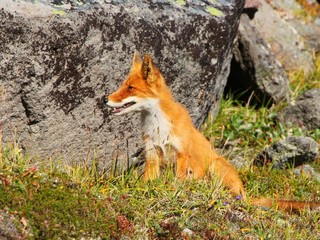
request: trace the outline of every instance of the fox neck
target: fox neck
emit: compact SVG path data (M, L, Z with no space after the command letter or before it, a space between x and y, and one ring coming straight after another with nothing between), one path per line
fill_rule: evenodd
M150 143L148 144L152 144L156 146L160 146L164 152L164 147L169 143L171 128L172 130L172 125L168 117L161 108L160 99L153 98L148 101L150 101L149 108L142 110L141 114L141 118L143 135L144 139Z

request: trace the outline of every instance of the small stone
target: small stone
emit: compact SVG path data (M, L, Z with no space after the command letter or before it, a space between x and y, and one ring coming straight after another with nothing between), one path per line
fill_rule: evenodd
M192 236L194 234L193 231L188 228L184 228L182 232L183 236L184 235Z
M270 164L275 168L282 169L292 166L296 167L301 165L305 163L314 161L318 153L318 146L317 142L313 139L309 137L296 137L292 136L278 142L267 148L261 153L257 157L254 163L261 166L261 165Z
M23 226L13 214L9 214L7 211L1 210L0 211L0 239L24 239L23 234L19 231Z
M305 165L298 166L298 167L294 169L294 173L298 175L305 175L309 177L309 178L316 179L319 183L320 181L320 175L319 173L315 171L315 169L308 164L303 164Z
M237 156L232 159L230 159L230 163L237 169L244 169L248 167L249 167L250 163L247 159L244 159L244 158L240 156Z

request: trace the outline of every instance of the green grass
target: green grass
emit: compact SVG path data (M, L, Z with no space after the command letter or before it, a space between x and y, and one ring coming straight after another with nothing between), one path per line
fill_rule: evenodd
M303 211L297 214L291 214L274 209L264 210L236 200L213 179L180 182L175 179L173 166L169 166L163 170L161 178L151 182L143 182L138 168L119 175L101 173L97 168L94 160L90 163L81 163L70 165L51 159L41 162L34 162L32 156L25 155L18 145L7 143L0 155L0 219L3 212L11 216L21 236L28 239L156 239L320 239L320 211ZM222 149L223 155L231 157L240 155L251 163L256 155L267 146L289 135L299 135L311 136L319 142L320 130L306 131L296 127L288 128L276 121L275 114L282 106L256 108L239 102L231 97L222 100L220 113L212 122L210 118L203 127L203 131L216 147ZM298 177L290 170L276 170L269 167L256 167L250 164L239 172L250 197L270 197L300 200L313 200L320 201L319 182L304 175ZM294 96L308 89L319 86L320 70L316 70L307 76L296 73L291 75L291 88ZM319 160L312 165L319 170ZM191 236L184 232L192 231Z
M169 239L183 239L183 229L189 229L193 232L192 239L317 239L320 235L320 229L317 223L320 218L319 212L304 211L299 214L290 214L272 209L265 211L234 199L212 179L208 179L201 181L193 181L179 182L173 177L172 169L166 169L160 179L147 183L140 179L136 170L117 177L96 176L95 167L75 165L67 166L52 162L49 166L35 165L28 156L24 156L17 146L9 146L4 150L0 168L0 208L5 210L16 219L17 226L24 236L30 239L63 239L78 238L127 239ZM298 178L289 170L283 171L252 167L241 172L250 196L279 196L296 199L319 200L318 183L304 176Z
M308 74L306 74L301 70L289 73L289 77L291 82L290 87L291 85L292 98L293 100L304 91L314 88L320 88L320 55L319 55L315 58L314 63L314 69Z
M283 106L272 106L271 108L261 107L257 109L253 106L243 106L243 103L239 102L231 97L222 100L219 115L213 120L208 120L204 127L204 134L213 141L215 145L227 144L229 142L236 142L238 147L246 148L248 147L253 148L259 151L267 146L288 136L294 135L295 136L309 136L318 141L320 138L320 129L316 129L311 131L304 130L298 126L294 126L290 128L287 127L283 124L277 121L277 113Z

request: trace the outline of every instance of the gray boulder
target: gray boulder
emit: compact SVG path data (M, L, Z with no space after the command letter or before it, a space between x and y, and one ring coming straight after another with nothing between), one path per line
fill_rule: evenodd
M287 76L281 65L267 45L259 32L251 23L250 19L246 14L242 14L236 43L233 48L233 57L231 65L231 71L228 82L227 90L233 92L233 94L238 94L247 99L250 97L256 104L267 104L278 103L281 101L288 101L290 96L289 85L289 81Z
M288 106L278 113L278 119L283 122L289 126L297 126L311 130L318 129L320 128L320 89L312 89L307 91L298 97L294 103Z
M313 139L309 137L296 137L292 136L280 141L265 149L256 159L255 163L260 166L266 164L271 164L274 168L283 169L291 166L296 167L305 163L314 161L318 153L318 143Z
M311 19L305 21L296 16L298 11L303 11L303 8L299 2L295 0L276 0L272 1L264 0L259 0L260 4L258 11L255 15L252 23L259 31L263 37L268 43L273 52L281 62L285 69L290 71L303 70L306 72L310 71L314 67L313 62L314 53L320 52L320 43L319 39L320 33L320 25L318 25Z
M109 94L116 90L129 71L134 50L151 55L165 77L176 98L188 108L196 125L203 123L209 113L214 115L217 111L227 79L231 57L231 47L236 34L244 1L236 0L216 2L206 1L193 1L187 3L183 1L82 1L84 7L74 5L75 0L63 5L63 1L40 0L40 2L0 0L0 80L1 84L0 107L0 122L3 127L3 143L15 141L32 154L41 157L61 158L69 161L97 158L101 158L104 167L114 160L124 160L141 146L139 114L131 114L118 117L110 116L102 101L104 95Z

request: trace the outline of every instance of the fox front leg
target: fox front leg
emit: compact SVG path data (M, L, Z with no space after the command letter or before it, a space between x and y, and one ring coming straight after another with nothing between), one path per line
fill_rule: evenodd
M157 147L152 144L148 143L145 148L145 156L146 164L145 162L144 180L152 180L157 178L160 174L160 166L163 160L163 153L160 147Z
M177 156L177 162L176 173L176 177L181 180L185 180L188 177L190 177L188 171L189 167L188 162L188 156L184 154L180 153L178 153Z

